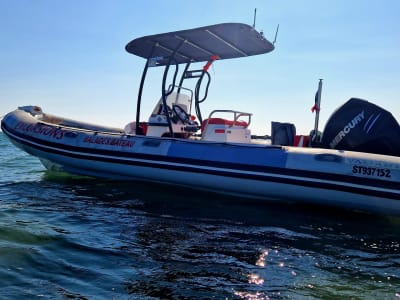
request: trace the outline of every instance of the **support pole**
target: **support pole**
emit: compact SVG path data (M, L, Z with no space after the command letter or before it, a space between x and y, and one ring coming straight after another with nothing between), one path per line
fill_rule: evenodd
M320 138L318 135L319 116L320 111L322 88L322 83L323 79L319 79L318 90L316 95L315 104L314 108L316 112L315 118L314 133L313 131L312 141L315 142L320 142Z
M169 114L167 108L167 96L172 93L172 92L174 88L177 71L178 65L179 64L175 63L176 69L173 81L172 88L170 91L166 92L166 82L169 69L170 66L173 61L175 56L178 51L186 41L187 40L182 40L179 44L174 50L169 59L168 62L165 67L162 83L162 97L163 105L165 110L168 125L171 137L172 137L174 133L173 134L172 122Z
M139 89L137 104L136 115L136 126L135 130L137 135L139 133L140 121L140 115L141 103L143 88L147 72L149 65L149 59L147 59L146 64L143 71Z
M142 75L139 89L137 102L136 117L136 126L135 131L136 129L136 135L139 131L140 123L140 115L141 103L143 91L144 84L148 69L150 64L150 60L154 52L156 45L155 43L152 47L152 49L149 56L146 61L146 62Z

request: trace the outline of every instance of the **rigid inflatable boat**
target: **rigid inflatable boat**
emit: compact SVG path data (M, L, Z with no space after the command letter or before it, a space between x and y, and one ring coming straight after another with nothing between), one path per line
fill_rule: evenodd
M252 26L236 23L226 23L192 29L141 37L127 44L126 51L145 59L145 65L139 88L135 121L122 128L114 128L86 123L51 115L36 106L23 106L8 114L2 119L1 128L14 145L32 155L38 157L47 169L60 170L76 174L123 180L136 180L158 182L250 198L283 201L294 201L344 207L367 211L400 215L400 128L394 117L388 112L376 105L361 99L352 98L332 114L321 134L318 130L318 121L310 135L296 135L294 124L273 122L269 141L253 138L250 129L252 113L225 109L212 111L205 119L201 113L201 104L206 100L210 81L209 67L218 60L238 58L267 53L274 49L274 45ZM164 68L160 96L148 118L143 120L141 116L142 93L147 72L152 68ZM322 81L320 81L314 109L318 112L321 94ZM193 88L188 88L191 81Z

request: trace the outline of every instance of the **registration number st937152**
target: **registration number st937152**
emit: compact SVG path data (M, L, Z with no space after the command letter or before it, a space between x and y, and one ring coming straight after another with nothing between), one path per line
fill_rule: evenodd
M352 173L366 176L377 177L385 177L390 178L391 176L391 170L386 168L367 167L358 165L353 165L352 169Z

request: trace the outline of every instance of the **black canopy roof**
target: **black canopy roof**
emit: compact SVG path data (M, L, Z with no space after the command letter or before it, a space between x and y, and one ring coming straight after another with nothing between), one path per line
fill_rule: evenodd
M270 52L274 49L274 45L252 27L248 25L239 23L225 23L185 30L146 36L135 39L126 45L126 50L130 53L150 60L151 66L162 66L168 64L170 56L179 47L174 59L176 63L199 62L209 61L213 56L217 55L219 59L228 59L256 55Z

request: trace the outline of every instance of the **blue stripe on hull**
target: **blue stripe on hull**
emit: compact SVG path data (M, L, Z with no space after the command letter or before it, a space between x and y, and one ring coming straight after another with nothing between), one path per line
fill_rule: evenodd
M183 142L177 141L172 143L169 149L168 154L169 157L176 157L180 161L183 159L191 159L227 163L233 163L237 165L249 165L262 166L262 165L270 167L284 168L286 163L287 152L283 151L281 147L268 147L267 152L265 147L251 147L244 145L236 144L208 144L192 142Z

